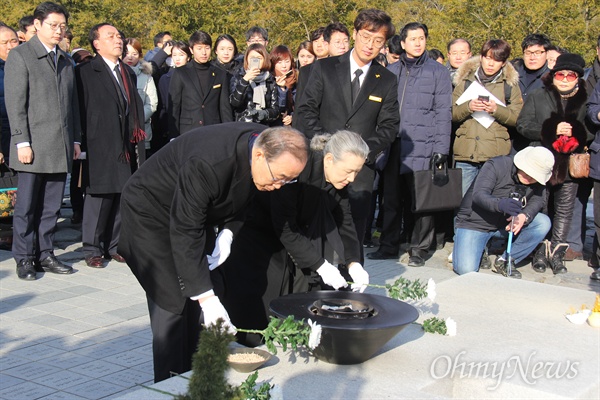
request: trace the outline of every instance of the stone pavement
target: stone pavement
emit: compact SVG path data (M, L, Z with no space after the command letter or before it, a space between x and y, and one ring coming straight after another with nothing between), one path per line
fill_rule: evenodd
M12 400L47 399L96 399L129 398L148 399L148 392L138 395L141 385L152 385L151 336L144 293L126 265L111 261L105 269L88 268L83 261L80 230L69 223L70 209L63 209L64 218L58 223L56 256L77 269L73 275L57 275L49 273L38 273L38 279L33 282L17 280L14 261L9 251L0 251L0 399ZM392 281L400 275L413 279L433 277L446 291L445 299L452 296L452 285L461 283L446 261L451 249L450 243L445 248L434 253L423 268L406 268L406 253L399 260L367 261L366 267L374 284ZM564 304L558 315L551 314L562 327L564 323L562 315L570 306L579 307L583 301L591 307L595 292L600 292L600 283L588 279L591 270L583 260L567 263L569 273L555 277L549 272L537 275L529 265L520 268L524 280L559 286ZM452 390L435 386L427 397L465 397L469 392L460 391L456 385ZM420 343L414 339L422 336L415 324L401 333L393 341L408 339ZM503 285L485 287L490 293L508 284L508 280L497 276L488 270L479 273ZM523 307L535 309L540 306L534 294L526 294L519 298ZM311 398L371 398L364 393L340 397L332 392ZM423 394L422 393L396 393L399 397ZM393 360L382 356L383 367ZM561 347L560 343L552 341L550 345ZM533 285L544 288L548 292L548 285ZM419 348L427 347L426 338ZM568 292L564 287L580 289ZM540 340L544 339L544 332L539 332ZM374 382L380 382L380 378L373 376ZM376 374L386 374L382 368ZM396 397L388 393L387 399ZM471 312L486 313L476 309ZM531 326L532 333L538 328ZM478 325L469 321L469 326ZM348 376L350 380L359 378ZM365 375L361 379L371 379Z

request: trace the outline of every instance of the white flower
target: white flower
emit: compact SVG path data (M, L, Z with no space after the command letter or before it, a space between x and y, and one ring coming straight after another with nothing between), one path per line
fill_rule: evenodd
M322 329L321 325L317 324L316 321L313 321L309 319L308 321L309 327L310 325L311 331L309 336L308 345L309 349L313 350L320 344L321 338Z
M445 321L446 326L447 330L446 335L449 336L456 336L457 332L457 325L455 321L452 318L448 317Z
M435 300L436 294L436 290L435 292L436 286L436 285L433 279L431 278L429 278L427 285L426 292L427 292L427 296L432 302Z

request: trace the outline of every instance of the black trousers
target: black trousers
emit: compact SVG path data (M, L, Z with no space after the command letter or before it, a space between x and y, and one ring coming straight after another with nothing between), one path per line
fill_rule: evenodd
M82 225L82 233L83 251L86 258L98 256L103 256L116 254L120 233L121 222L120 211L120 193L112 193L110 194L87 194L84 203L84 209Z
M180 374L190 371L193 355L196 350L202 321L201 316L201 310L198 301L187 299L182 314L175 314L163 309L147 296L147 300L153 338L153 351L154 381L159 382L171 377L171 371Z
M348 187L349 200L353 220L357 234L360 250L361 264L364 264L364 249L362 245L367 225L368 218L371 207L371 203L375 173L373 165L365 165L358 174L355 179Z
M53 247L54 235L64 193L66 181L66 173L49 174L21 172L20 170L18 183L17 200L15 206L13 220L13 243L12 247L14 259L18 262L25 259L36 260L41 260L53 254Z
M594 199L593 204L594 220L595 232L592 255L588 265L596 267L600 266L600 248L599 244L600 234L600 180L594 180L594 184L593 195Z

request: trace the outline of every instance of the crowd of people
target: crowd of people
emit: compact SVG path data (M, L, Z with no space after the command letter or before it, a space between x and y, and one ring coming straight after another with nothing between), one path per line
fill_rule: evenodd
M600 36L597 45L597 57L588 69L582 57L552 44L547 36L534 32L521 41L522 58L511 59L512 45L502 39L489 39L473 54L470 42L462 38L451 38L446 52L427 48L428 26L417 21L405 25L398 33L389 15L378 9L361 10L350 29L337 21L316 29L300 45L269 44L268 30L254 26L247 31L243 53L233 36L198 30L188 38L175 38L166 30L154 36L154 48L144 52L141 38L130 37L108 22L95 25L88 34L89 48L70 49L69 12L62 6L46 1L21 20L17 30L0 22L0 68L1 160L19 173L18 195L14 210L12 247L19 279L36 280L36 270L69 275L74 270L54 256L53 241L67 175L71 174L72 223L80 224L86 266L103 269L108 259L128 264L147 294L152 330L156 382L189 370L200 327L222 319L232 332L236 325L260 329L266 327L269 301L283 294L324 288L364 290L370 279L363 266L365 248L373 247L374 224L380 231L379 249L366 254L368 259L397 259L402 245L408 246L410 268L424 266L432 250L454 240L450 260L457 275L489 268L505 277L520 278L519 269L530 256L535 272L567 273L566 261L583 257L587 203L593 188L596 236L589 266L594 268L590 279L599 279L600 179ZM461 172L461 205L457 210L415 212L416 171L456 166ZM569 162L572 154L591 153L589 177L571 177ZM496 236L506 237L513 248L490 261L488 241ZM256 337L239 337L250 345L259 344Z

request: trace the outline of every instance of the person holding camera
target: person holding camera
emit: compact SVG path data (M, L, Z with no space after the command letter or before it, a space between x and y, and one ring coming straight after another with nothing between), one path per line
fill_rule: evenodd
M270 72L271 66L270 58L264 45L257 43L252 43L248 47L244 56L243 68L240 68L235 76L231 79L230 88L230 102L235 114L235 121L253 122L268 125L279 117L278 94L277 85L273 76Z
M519 280L522 274L513 266L528 256L545 237L551 227L550 218L541 212L544 203L545 185L552 174L555 159L551 151L543 147L527 147L513 156L501 156L492 158L485 163L471 186L463 198L456 220L456 231L453 255L453 270L460 275L479 270L481 255L487 243L492 237L501 236L507 237L511 229L514 235L509 269L507 252L496 258L492 271Z

